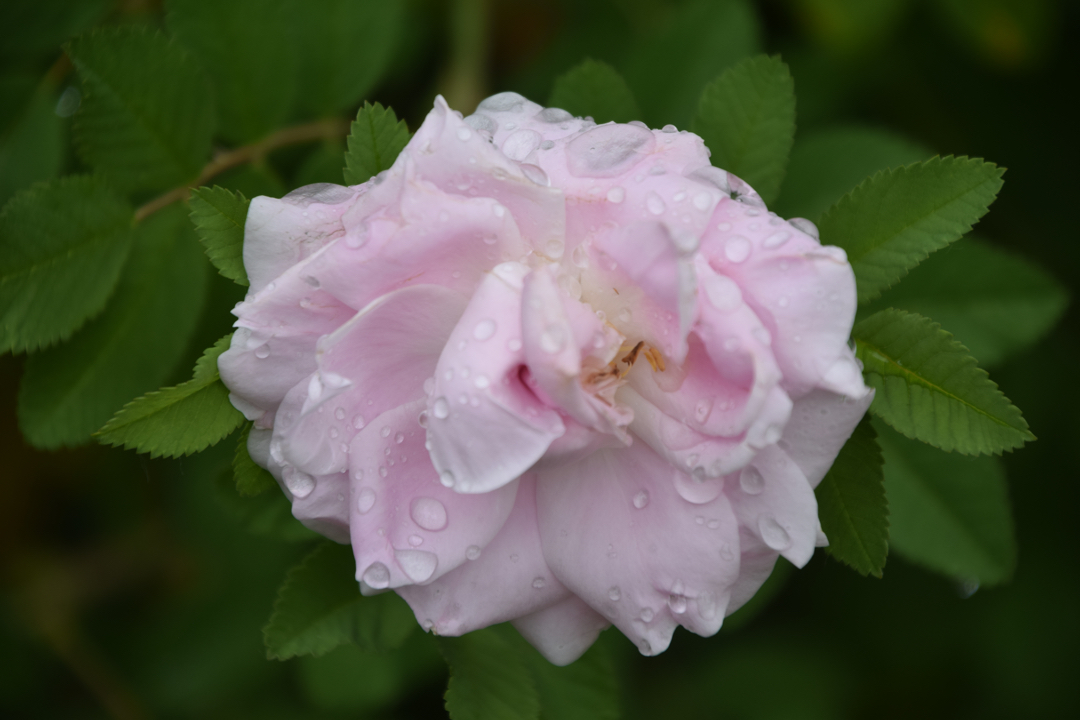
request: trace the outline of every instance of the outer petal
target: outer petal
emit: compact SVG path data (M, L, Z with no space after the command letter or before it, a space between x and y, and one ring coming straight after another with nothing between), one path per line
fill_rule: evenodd
M513 510L497 535L486 547L474 546L466 551L469 561L430 584L401 587L397 591L411 606L422 626L440 635L455 636L534 613L570 598L570 592L555 578L543 557L536 517L535 476L528 475L521 478ZM482 496L462 496L468 501Z
M577 660L595 642L600 632L610 626L609 622L576 596L572 595L552 606L514 620L513 625L525 639L529 642L550 662L558 666L565 666Z
M449 340L438 363L427 408L430 418L428 432L432 461L447 482L463 493L484 493L506 484L529 469L544 453L553 440L566 432L562 418L533 394L520 378L525 359L522 351L521 304L522 277L528 272L526 267L508 262L484 278Z
M873 390L859 399L852 400L825 390L817 389L795 401L791 417L779 445L803 472L812 488L816 488L834 462L839 452L872 402L874 395Z
M697 633L709 636L719 629L728 600L728 589L738 575L738 525L724 493L706 504L694 505L679 496L671 479L676 470L642 443L626 449L600 451L578 463L540 474L537 487L539 524L545 557L558 578L579 597L612 622L648 655L665 650L677 623Z
M512 510L518 483L511 483L490 492L478 495L461 495L442 485L424 449L424 432L418 420L426 401L419 400L381 415L357 434L350 446L350 474L352 481L350 525L353 549L357 560L357 578L374 590L432 582L466 562L471 547L485 548L497 534Z

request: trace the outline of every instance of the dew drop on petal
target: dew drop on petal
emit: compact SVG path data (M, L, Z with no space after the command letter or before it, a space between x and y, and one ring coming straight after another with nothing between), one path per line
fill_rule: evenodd
M697 403L695 407L695 420L699 423L705 423L711 413L713 405L712 399L702 398Z
M532 130L522 129L513 133L503 142L502 149L503 153L510 159L518 162L522 161L535 150L540 145L542 138L538 132Z
M749 495L758 495L762 493L765 485L765 481L761 472L753 465L749 465L741 471L739 481L742 491Z
M381 428L380 433L381 437L386 438L390 436L391 430L390 426L385 426Z
M270 354L269 348L264 344L255 350L254 354L256 358L261 359L266 359Z
M722 222L717 225L717 229L722 232L727 232L732 229L732 225L728 222Z
M621 591L619 587L613 585L608 591L608 596L610 600L614 602L618 602L621 598Z
M448 524L447 512L443 503L437 499L428 497L421 497L413 500L411 504L410 514L414 522L423 529L431 531L439 531L444 529Z
M446 419L449 415L449 403L445 397L438 397L433 404L432 411L433 416L438 419Z
M286 486L289 491L294 497L302 499L310 495L315 486L315 481L311 476L290 466L283 469L283 478Z
M408 578L415 583L423 583L432 577L437 569L438 559L434 553L422 550L410 549L398 549L394 552L395 558Z
M531 181L537 185L545 187L550 186L550 180L547 174L538 166L526 163L520 165L522 173Z
M490 319L483 319L474 327L473 336L476 340L485 341L489 339L495 334L496 328L496 324L494 320Z
M371 487L364 487L359 492L357 498L357 509L360 514L365 514L372 509L376 501L376 493Z
M778 248L787 242L791 235L786 231L781 231L768 236L763 242L763 247L770 249Z
M475 545L470 545L466 550L466 558L469 560L474 560L478 559L481 553L481 549Z
M671 611L675 614L682 614L686 612L687 608L687 600L685 596L678 594L670 594L668 600L668 605Z
M707 193L702 192L695 195L693 199L693 204L696 209L703 212L708 210L711 204L712 200L711 196Z
M634 495L632 502L635 508L642 509L648 505L650 499L648 491L643 490Z
M490 384L490 382L486 376L482 375L477 375L474 379L473 383L476 388L482 390L488 388Z
M413 547L417 547L423 544L423 538L418 535L413 534L408 539L409 544Z
M817 226L810 220L803 218L791 218L788 222L793 227L816 240L819 240L819 232Z
M721 545L720 552L720 556L723 560L728 561L735 559L735 554L732 548L729 544L725 543Z
M334 415L337 420L341 421L345 419L345 410L339 406L335 411Z
M448 470L440 472L439 477L440 481L443 486L449 488L453 487L456 481L454 474Z
M736 235L725 242L724 249L725 258L734 263L740 263L744 261L749 257L751 250L751 244L748 239L740 235Z
M648 623L652 621L655 615L653 609L646 607L641 611L640 617L643 622Z
M374 589L384 589L388 587L390 583L390 574L388 569L382 562L375 562L368 566L362 575L362 579L364 583Z
M531 584L533 588L538 590L544 588L546 584L545 578L539 576L534 578Z
M758 523L759 531L764 542L772 549L778 551L782 551L790 547L792 541L790 536L786 529L778 522L774 516L765 514L761 516Z
M388 473L388 469L384 466L379 466L378 471L379 475L384 478L387 477Z
M651 191L646 198L646 206L650 213L657 215L663 214L666 209L666 205L663 200L655 191Z
M566 346L566 333L563 326L556 324L551 324L544 329L539 340L541 349L550 354L554 354L559 352Z
M465 141L469 140L472 136L472 132L468 128L464 127L460 127L456 132L457 136L460 140Z

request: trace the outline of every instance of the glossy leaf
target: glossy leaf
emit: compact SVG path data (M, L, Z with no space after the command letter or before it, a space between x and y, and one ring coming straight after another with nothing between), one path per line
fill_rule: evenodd
M839 246L845 250L856 275L859 302L870 301L902 278L931 253L948 245L966 234L988 209L1002 186L1003 169L979 159L948 156L878 173L864 182L830 208L818 223L822 243Z
M794 138L795 124L795 105L794 82L786 65L777 57L759 56L744 61L726 71L704 89L691 128L700 135L711 152L711 163L736 175L756 190L767 205L779 194Z
M131 207L98 178L71 176L23 192L11 200L0 213L0 351L33 352L67 338L89 319L102 311L114 289L131 247Z
M529 652L529 667L536 685L541 708L540 715L541 720L616 720L620 717L619 708L619 698L615 670L611 659L601 646L594 644L581 658L566 666L555 666L534 651Z
M547 106L561 108L579 117L591 116L599 125L611 121L623 123L641 119L641 112L624 78L609 64L591 59L587 59L580 64L557 78Z
M389 168L408 142L410 136L404 121L399 121L391 108L385 108L377 103L373 105L365 103L358 113L350 128L344 175L346 185L354 185L361 184L380 172Z
M853 329L857 355L864 364L864 378L877 392L871 407L873 413L904 434L948 451L956 451L966 454L996 454L1018 447L1034 438L1020 412L1005 396L965 348L935 322L922 316L897 310L884 310L857 324Z
M828 553L864 575L870 574L881 578L888 552L889 538L889 509L883 484L882 455L869 416L865 416L845 444L827 474L815 490L822 529L829 540Z
M215 186L198 188L192 191L190 199L191 218L196 228L199 239L212 263L222 275L245 287L249 284L243 262L243 251L244 231L250 201L241 193Z

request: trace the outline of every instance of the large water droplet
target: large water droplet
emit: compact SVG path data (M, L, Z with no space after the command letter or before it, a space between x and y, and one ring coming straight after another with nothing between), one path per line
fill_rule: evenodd
M358 430L362 429L365 425L365 420L363 416L359 414L353 417L352 423L353 427Z
M790 536L786 529L778 522L774 516L765 514L759 518L759 531L764 542L772 549L778 551L782 551L790 547L792 541Z
M527 157L539 146L542 140L542 136L534 130L521 129L513 133L503 142L502 151L508 158L517 162L523 161Z
M609 202L617 204L623 201L625 197L625 189L619 186L614 186L608 190L606 197Z
M450 488L454 486L456 479L453 473L449 470L440 471L439 477L441 484L445 487Z
M668 600L668 605L672 612L680 615L686 612L687 608L687 600L685 596L678 594L670 594Z
M540 186L546 187L550 185L550 180L546 173L539 167L531 164L524 163L520 165L522 173L531 181Z
M779 231L779 232L772 234L763 241L763 247L769 249L774 249L779 247L786 243L790 239L791 235L789 231Z
M388 569L382 562L375 562L368 566L362 575L362 579L365 584L374 589L384 589L388 587L390 582L390 574Z
M477 107L477 111L496 112L520 112L527 100L518 93L508 91L496 94L488 97L479 103Z
M254 354L256 358L261 359L265 359L270 356L270 351L268 347L264 344L255 350Z
M485 341L489 339L495 334L496 328L496 324L494 320L490 319L483 319L474 327L473 336L476 340Z
M410 513L412 518L417 525L426 530L433 531L440 531L447 526L448 521L446 508L442 502L437 499L428 497L421 497L412 500Z
M662 214L666 209L666 205L661 197L656 192L652 191L647 195L646 202L646 206L650 213L657 215Z
M565 346L567 341L565 328L561 325L555 324L550 324L542 332L539 340L541 349L550 354L554 354L560 352Z
M648 491L643 490L634 495L632 502L635 508L642 509L648 505L650 499Z
M734 263L740 263L746 260L749 256L752 248L749 240L743 236L737 235L728 239L725 244L724 249L725 257L730 261Z
M645 128L629 125L609 124L596 127L578 136L566 146L567 166L571 174L577 177L612 177L622 174L650 151L655 142L653 134Z
M466 127L459 127L456 132L457 136L461 141L465 141L469 140L472 136L472 132Z
M570 112L563 109L555 107L549 107L543 109L536 114L536 119L545 123L554 124L566 122L575 118Z
M819 232L817 226L810 220L803 218L792 218L788 221L791 226L817 240L819 239Z
M438 557L433 553L428 551L412 549L397 549L394 554L397 561L407 576L415 583L422 583L430 579L435 573L438 563Z
M449 415L449 403L445 397L439 397L433 402L432 412L433 416L438 419L446 419Z
M758 495L763 492L765 484L765 480L761 472L755 466L751 465L746 467L741 471L739 480L741 489L748 495Z
M302 499L310 495L315 486L315 482L311 475L310 475L290 466L283 469L283 478L286 486L292 495L296 498Z
M360 489L357 498L357 509L360 514L365 514L372 509L376 501L376 493L371 487L365 487Z

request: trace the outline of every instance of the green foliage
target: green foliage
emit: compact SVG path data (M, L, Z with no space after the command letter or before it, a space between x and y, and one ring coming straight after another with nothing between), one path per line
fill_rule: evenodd
M864 364L864 379L877 391L870 411L904 434L942 449L967 454L995 454L1018 447L1034 438L1020 412L977 365L967 349L936 323L920 315L890 309L878 313L853 327L857 355Z
M129 400L162 384L178 362L195 327L208 279L207 266L182 207L176 205L150 217L136 232L130 255L107 309L73 336L69 343L28 357L18 399L19 426L27 440L36 447L46 449L82 444Z
M645 114L644 121L653 128L672 122L680 128L689 127L702 87L736 62L760 51L760 23L752 4L743 0L696 0L682 5L668 14L659 32L651 33L635 47L622 69ZM605 17L613 14L609 8L604 11Z
M115 287L131 245L131 208L97 177L72 176L24 191L9 202L0 213L0 351L35 351L67 338L91 317L101 312Z
M815 491L822 528L829 540L828 553L864 575L870 574L880 578L886 561L889 543L889 509L883 482L882 457L876 434L868 416L864 416L842 449L828 472Z
M778 196L794 139L795 125L795 105L794 82L786 65L777 57L759 56L745 60L722 74L703 90L691 128L701 136L710 150L712 164L736 175L756 190L767 205Z
M254 423L248 423L241 433L232 464L237 492L242 496L254 496L271 489L277 489L277 484L270 472L255 463L248 450L248 438Z
M193 189L190 198L190 214L200 241L212 263L222 275L245 287L249 285L243 261L244 230L250 201L240 192L235 193L221 187L216 186Z
M408 142L410 136L404 121L399 121L391 108L384 108L379 104L364 103L351 125L345 161L344 178L345 184L350 186L360 184L392 166L397 157Z
M343 143L335 141L322 142L314 148L300 166L293 178L293 185L298 187L318 183L327 183L342 184L343 180L344 160L344 150Z
M903 166L930 158L935 153L910 140L885 130L855 126L851 127L836 127L800 135L795 141L780 196L773 208L782 218L802 217L817 223L825 211L867 178L880 171Z
M234 479L234 473L229 469L215 478L216 500L229 516L230 520L249 534L267 540L274 540L290 543L309 543L323 538L307 528L292 515L290 500L279 490L271 475L268 479L274 484L273 491L245 497L238 494Z
M1016 562L1016 548L1004 470L999 458L987 457L970 458L941 451L907 439L881 426L881 444L885 459L885 483L891 510L891 546L901 556L959 580L986 585L1002 583L1011 578Z
M386 593L364 598L355 579L356 569L351 547L325 541L290 571L278 594L273 613L263 633L269 658L282 660L299 655L321 655L344 643L353 643L368 651L389 650L401 646L416 627L414 616L405 603L396 594Z
M403 29L404 3L379 0L324 0L315 5L305 0L290 0L287 4L291 30L299 48L300 76L303 80L303 91L298 98L302 110L316 116L330 115L353 107L371 91L386 71Z
M168 0L166 18L169 29L200 62L210 79L220 122L220 130L231 142L242 143L255 141L284 125L295 100L300 78L300 61L290 32L291 18L284 0Z
M523 649L536 686L541 708L539 718L543 720L616 720L620 717L615 669L610 657L599 644L595 644L583 656L569 665L562 667L553 665L531 648Z
M51 179L58 173L62 162L64 133L61 120L55 111L57 100L56 94L51 88L37 87L37 80L33 76L18 74L0 77L0 141L0 208L19 190L26 188L34 183Z
M108 0L35 0L31 2L0 2L0 60L17 59L51 62L56 56L58 47L71 37L102 17L108 9Z
M1059 320L1068 303L1068 293L1055 278L1040 267L1018 255L1000 249L975 237L969 236L933 256L912 271L904 281L886 291L881 297L860 308L860 316L868 316L891 306L933 318L962 341L982 365L994 365L1024 350L1044 336Z
M562 108L576 116L591 116L596 122L602 124L611 121L623 123L641 119L641 112L627 83L615 69L606 63L591 59L587 59L556 79L555 84L548 101L548 106Z
M540 708L537 688L521 653L514 651L513 645L504 640L496 628L487 628L454 638L439 638L439 648L450 667L450 678L445 697L447 710L452 720L486 720L493 717L502 720L534 720L540 717Z
M978 159L949 156L878 173L864 182L829 209L819 222L820 236L825 243L841 247L846 251L856 275L859 303L869 301L902 278L931 253L948 245L967 233L988 209L1001 187L1004 170Z
M206 79L178 45L160 34L131 28L118 30L99 30L79 37L65 47L79 74L84 95L74 126L74 142L84 161L95 169L110 176L121 187L132 190L156 190L193 181L208 157L214 126L214 112Z
M178 386L166 388L143 395L124 406L95 436L102 443L148 453L153 457L179 457L202 451L232 433L244 420L243 415L230 404L228 390L221 381L216 365L217 359L228 348L231 338L231 334L218 341L202 355L196 366L193 379Z

